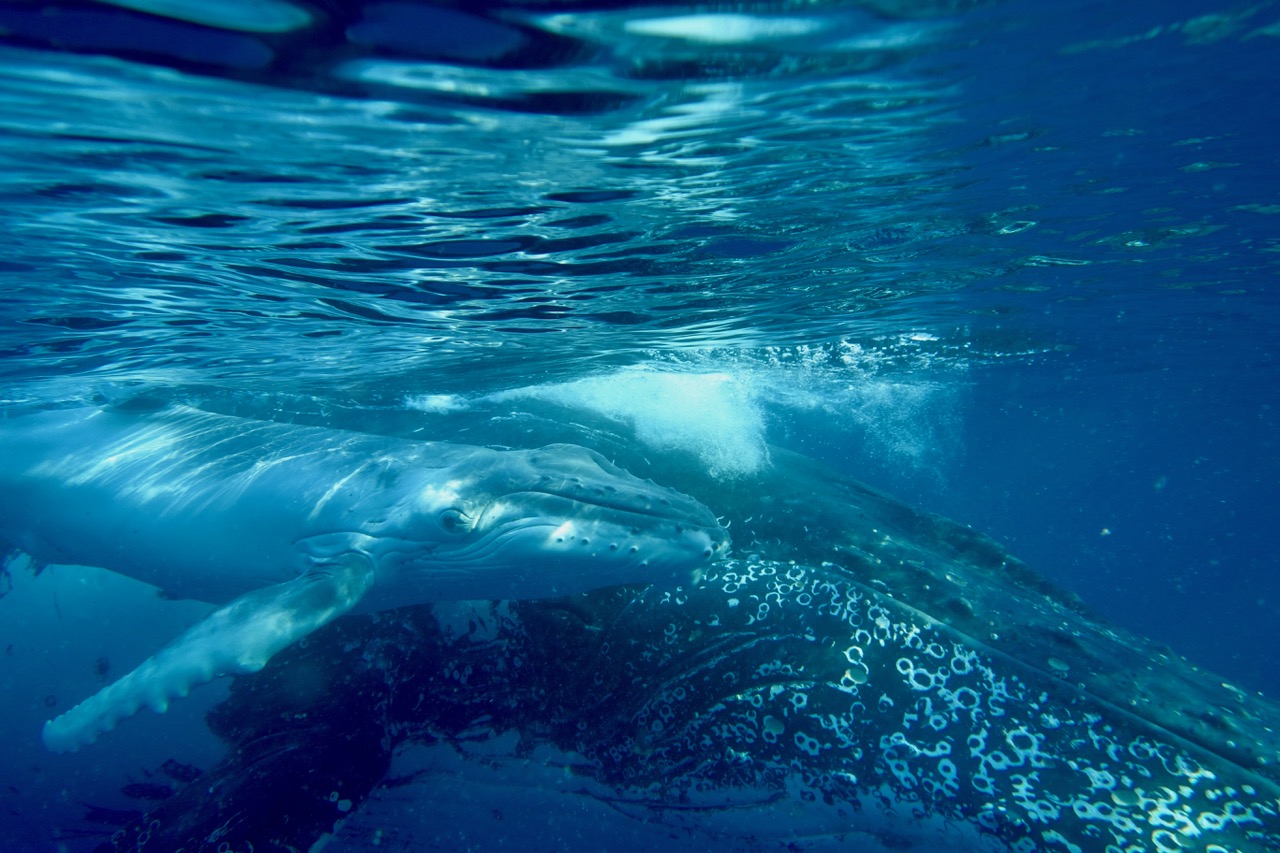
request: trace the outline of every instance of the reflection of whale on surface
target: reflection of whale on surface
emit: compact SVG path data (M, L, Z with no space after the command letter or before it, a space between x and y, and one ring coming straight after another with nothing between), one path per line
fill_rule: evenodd
M79 748L146 704L162 712L171 700L218 675L256 671L274 654L341 614L454 598L521 598L554 596L626 582L674 581L723 550L728 540L709 510L690 498L631 476L585 448L562 444L520 452L406 440L228 417L176 406L142 412L76 408L0 420L0 536L42 561L100 566L159 586L174 596L227 603L137 669L44 727L45 744L57 751Z
M251 678L239 679L209 722L233 746L224 762L127 829L117 846L132 850L141 834L164 847L212 850L211 836L235 849L303 849L334 831L344 849L408 850L541 842L545 848L660 843L668 849L1143 851L1279 849L1277 706L1226 686L1153 645L1103 626L985 538L776 451L774 472L728 489L707 483L678 483L734 519L739 548L796 557L795 564L752 557L719 563L680 590L615 588L540 602L435 605L334 624Z

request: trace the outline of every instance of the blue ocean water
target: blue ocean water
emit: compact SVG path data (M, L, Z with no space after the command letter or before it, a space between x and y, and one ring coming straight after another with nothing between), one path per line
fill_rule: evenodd
M767 444L800 451L902 500L983 531L1112 622L1158 641L1249 692L1280 693L1280 663L1272 653L1280 589L1277 361L1280 156L1274 143L1280 4L894 1L685 6L597 3L62 2L0 5L0 273L0 397L13 410L154 394L232 412L450 439L466 415L499 426L535 401L625 424L651 452L690 451L716 478L745 478L768 464ZM89 669L33 674L25 650L48 626L13 607L35 582L16 577L0 613L12 670L4 696L27 726L5 736L28 773L12 783L26 815L62 786L35 745L45 697L98 683ZM190 615L166 609L151 630L126 617L109 630L120 660L144 656ZM88 606L131 593L94 586Z

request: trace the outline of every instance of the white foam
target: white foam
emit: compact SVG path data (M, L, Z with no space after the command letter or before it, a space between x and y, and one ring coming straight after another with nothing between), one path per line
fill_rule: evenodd
M405 405L408 409L415 410L431 414L445 414L467 410L470 406L469 401L460 395L452 394L423 394L406 397Z
M636 367L565 383L521 388L488 396L487 400L494 402L523 398L538 399L588 411L628 424L643 445L657 451L679 450L693 454L704 465L708 474L718 479L732 479L753 474L768 464L764 418L751 383L737 375L724 372L690 373Z
M728 480L751 476L769 465L768 425L781 431L774 439L786 444L792 431L819 434L825 457L855 473L868 463L889 470L940 477L946 460L957 451L966 360L936 335L920 331L868 344L845 342L825 345L680 351L654 354L657 360L567 382L533 385L472 398L453 394L423 394L405 398L407 408L438 415L536 400L595 414L628 426L644 448L657 452L682 451L692 455L711 477Z
M804 384L793 380L793 386L776 385L771 396L779 404L798 411L817 411L833 419L848 431L860 435L860 453L917 469L926 468L937 461L936 457L952 450L956 426L954 413L954 389L937 382L920 380L909 381L864 377L855 382L818 384Z

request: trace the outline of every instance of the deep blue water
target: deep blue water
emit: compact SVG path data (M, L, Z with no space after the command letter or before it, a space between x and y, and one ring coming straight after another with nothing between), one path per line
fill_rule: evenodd
M748 13L589 3L484 5L464 12L414 4L177 4L174 16L69 0L0 6L0 390L6 406L32 407L153 393L260 413L304 411L368 423L418 418L423 432L447 440L449 412L539 398L627 420L660 448L691 449L728 479L757 468L765 441L804 451L904 500L983 531L1111 620L1156 640L1249 690L1280 694L1280 663L1272 653L1280 592L1278 420L1280 157L1275 141L1280 3L1160 2L778 4ZM13 598L0 602L0 627L14 639Z

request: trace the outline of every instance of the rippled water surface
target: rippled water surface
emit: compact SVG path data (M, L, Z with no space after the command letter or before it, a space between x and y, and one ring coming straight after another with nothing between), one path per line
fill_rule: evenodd
M899 337L937 336L930 349L970 361L1099 342L1091 326L1137 310L1105 344L1123 346L1240 321L1268 274L1269 199L1250 173L1273 164L1267 145L1251 131L1268 107L1247 81L1274 43L1259 12L1196 25L1159 6L1120 20L1098 8L1039 10L1009 3L953 14L946 6L903 13L838 5L674 18L660 9L555 11L517 7L468 20L492 42L438 44L400 31L432 11L383 3L347 14L349 45L280 37L273 66L239 69L231 42L264 40L227 21L225 68L140 40L84 35L81 54L32 50L44 37L23 6L2 13L20 34L5 53L2 158L7 233L4 375L39 383L54 374L113 381L275 384L284 370L298 388L397 386L507 385L528 366L556 376L688 349L829 346L846 340L902 354ZM92 14L134 24L143 17L77 7L42 16L66 26ZM1209 57L1223 68L1204 80L1196 64ZM150 65L101 55L110 51L152 61Z
M910 501L987 531L1103 613L1254 689L1277 692L1280 665L1270 658L1280 585L1274 526L1280 504L1276 406L1280 185L1274 81L1280 68L1280 3L950 2L923 0L694 6L533 2L447 8L415 3L65 1L0 5L0 395L15 409L154 393L229 410L452 438L463 414L500 423L534 400L629 423L652 450L690 449L718 476L733 479L767 464L768 442L800 449Z

